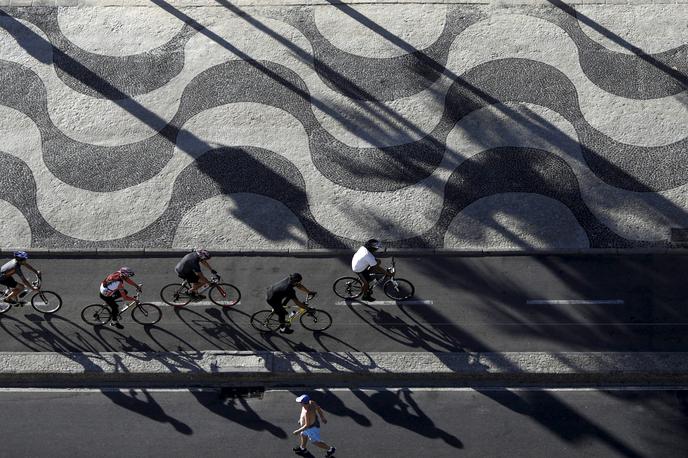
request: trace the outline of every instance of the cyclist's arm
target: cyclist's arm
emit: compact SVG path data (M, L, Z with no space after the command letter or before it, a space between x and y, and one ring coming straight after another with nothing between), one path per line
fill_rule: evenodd
M296 297L292 298L292 300L295 304L301 308L307 308L308 306Z
M36 276L40 276L40 271L39 271L29 264L25 262L23 266L27 267L29 270L33 271Z
M212 268L207 260L200 260L201 265L202 264L211 271L212 274L217 274L217 272Z
M128 278L125 278L120 284L118 288L123 299L131 301L135 300L135 297L127 295L124 286L124 282L126 282L134 286L138 289L140 289L140 285L139 285Z
M369 270L375 273L383 274L387 273L385 269L381 266L381 260L376 258L377 263L375 264L377 265L371 266L370 265Z
M135 297L130 296L125 293L126 290L124 288L123 283L118 289L120 292L121 296L124 300L131 301L135 300Z
M310 290L302 284L299 284L294 287L309 295L314 294L314 292Z
M20 279L22 283L26 286L30 288L34 288L34 287L26 278L23 274L22 270L18 268L17 268L15 272L16 274Z
M136 287L137 290L139 290L141 289L141 285L138 284L129 278L125 278L124 281L125 281L131 285L135 287Z

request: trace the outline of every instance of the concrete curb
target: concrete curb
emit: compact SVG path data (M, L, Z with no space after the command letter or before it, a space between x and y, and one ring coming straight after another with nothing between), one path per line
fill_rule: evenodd
M616 249L612 248L590 249L576 249L484 250L442 249L419 249L415 248L405 249L389 248L379 254L383 257L432 257L436 256L451 257L467 257L542 256L648 255L688 255L688 248L662 248L630 248ZM0 257L11 257L12 252L20 249L29 251L32 258L105 258L180 257L189 252L189 249L138 248L53 249L39 248L6 248L0 250ZM352 249L296 249L274 250L211 250L214 257L284 257L327 258L345 256L350 256L356 251Z
M59 387L148 385L153 386L191 385L196 386L248 385L271 386L370 386L394 383L409 385L540 384L594 385L605 384L675 384L688 382L688 352L609 352L605 353L573 352L552 353L546 352L464 353L360 352L303 353L207 351L207 352L60 353L0 352L0 383L4 386L42 386Z
M498 7L506 7L518 5L551 6L551 3L546 0L336 0L332 2L328 0L232 0L232 4L243 7L252 6L309 6L318 5L325 6L333 3L352 4L378 4L385 5L425 3L430 4L451 4L490 5ZM0 6L27 7L97 7L120 6L143 7L156 6L149 0L0 0ZM646 4L652 5L658 2L651 0L563 0L562 3L573 6L578 5L603 4L612 6ZM175 7L221 7L222 3L215 0L166 0L169 4ZM663 3L676 4L686 4L688 0L664 0Z

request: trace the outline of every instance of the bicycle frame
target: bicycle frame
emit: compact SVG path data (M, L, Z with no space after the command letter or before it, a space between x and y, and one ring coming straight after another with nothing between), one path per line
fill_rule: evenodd
M306 304L306 308L302 308L296 304L288 305L283 308L288 312L287 317L286 321L291 325L295 320L299 319L302 315L311 310L305 302L303 303ZM293 310L296 312L293 315L289 312Z
M221 277L219 275L215 275L209 278L207 283L200 287L197 291L198 295L199 294L206 291L219 283ZM188 280L183 280L182 286L188 289L191 289L192 285Z
M22 298L28 294L32 292L36 294L40 293L41 289L41 277L36 276L36 280L31 282L32 286L38 288L34 290L30 288L23 284L21 286L24 288L17 295L18 300ZM11 292L13 288L8 287L0 293L2 300Z
M396 273L395 262L394 256L392 259L391 267L387 268L385 274L376 273L374 279L375 283L370 287L371 290L378 286L383 286L388 282L393 280Z
M134 296L134 300L131 301L127 303L126 304L123 309L118 309L118 315L121 316L122 314L133 306L136 306L141 303L140 298L141 292L136 292L138 293ZM119 302L123 304L124 301Z

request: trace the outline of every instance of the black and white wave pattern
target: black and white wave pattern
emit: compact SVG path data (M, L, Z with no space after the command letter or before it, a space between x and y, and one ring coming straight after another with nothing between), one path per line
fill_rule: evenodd
M5 8L0 16L0 156L3 171L0 204L5 216L0 232L5 247L181 247L200 244L215 248L347 247L375 235L391 246L493 248L516 247L626 247L667 245L670 227L688 227L688 139L688 42L677 32L671 40L648 37L637 47L607 28L610 19L601 9L575 12L567 7L498 9L456 5L273 7L242 10L231 5L209 9L176 9L159 0L156 7L139 9L95 8L89 9ZM679 32L687 13L662 4L654 12L676 19Z

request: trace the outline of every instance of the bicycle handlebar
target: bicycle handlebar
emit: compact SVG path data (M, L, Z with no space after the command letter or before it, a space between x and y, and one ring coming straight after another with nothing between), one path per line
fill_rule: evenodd
M317 292L312 292L308 294L306 298L303 302L306 305L308 305L310 300L312 300L317 294Z

